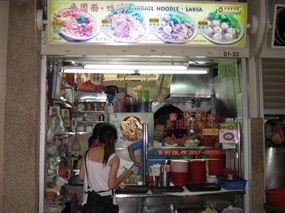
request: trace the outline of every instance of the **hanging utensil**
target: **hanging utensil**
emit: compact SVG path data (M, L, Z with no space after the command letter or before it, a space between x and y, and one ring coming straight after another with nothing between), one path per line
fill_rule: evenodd
M75 136L75 137L72 143L71 149L74 150L80 151L81 150L81 146L80 141L76 133Z

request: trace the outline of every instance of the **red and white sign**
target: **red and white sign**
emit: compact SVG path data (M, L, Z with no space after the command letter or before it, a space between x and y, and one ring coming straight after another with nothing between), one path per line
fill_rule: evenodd
M222 143L236 143L240 142L238 140L238 131L236 130L221 129L220 131L219 129L219 142Z

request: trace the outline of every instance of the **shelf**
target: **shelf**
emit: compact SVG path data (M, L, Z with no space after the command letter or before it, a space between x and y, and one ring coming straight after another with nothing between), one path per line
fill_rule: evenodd
M80 91L76 91L75 94L75 101L80 102L106 102L107 98L107 94L103 93L89 92Z
M106 103L106 100L100 100L90 99L86 98L88 99L75 99L74 102L77 103L85 103L89 102L90 104L90 102L95 103Z
M76 135L74 134L81 135L92 134L92 132L85 132L77 131L79 132L74 133L76 132L65 132L58 134L54 135L57 137L67 136L71 136Z
M66 98L61 97L61 99L53 99L52 103L53 101L53 105L59 105L66 104L70 106L71 108L73 106L72 103L65 99Z
M77 121L77 126L80 125L85 125L83 126L87 125L91 125L99 123L104 123L104 121Z
M91 113L101 114L105 114L105 111L75 111L74 114L78 114Z

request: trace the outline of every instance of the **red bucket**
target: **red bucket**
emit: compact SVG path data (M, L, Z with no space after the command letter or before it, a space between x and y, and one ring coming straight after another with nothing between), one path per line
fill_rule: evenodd
M276 188L274 189L268 189L266 190L267 196L267 198L270 204L274 206L285 206L285 188Z
M172 183L176 186L185 186L187 182L188 176L188 161L186 160L172 160L171 163L171 179Z
M225 168L225 164L224 155L209 155L208 161L209 171L209 175L223 175L223 169Z
M171 179L172 183L176 186L185 186L187 182L187 177L188 173L186 172L171 172Z
M205 160L198 159L194 159L189 161L189 179L191 183L204 183L206 180L206 165Z

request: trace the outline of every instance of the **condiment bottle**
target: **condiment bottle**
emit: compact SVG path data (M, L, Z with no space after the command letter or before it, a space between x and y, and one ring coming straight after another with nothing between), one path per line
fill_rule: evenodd
M125 112L125 99L124 101L125 94L123 93L117 93L114 98L113 103L113 111L116 112Z
M147 178L147 185L150 186L154 186L154 183L153 176L149 175Z

